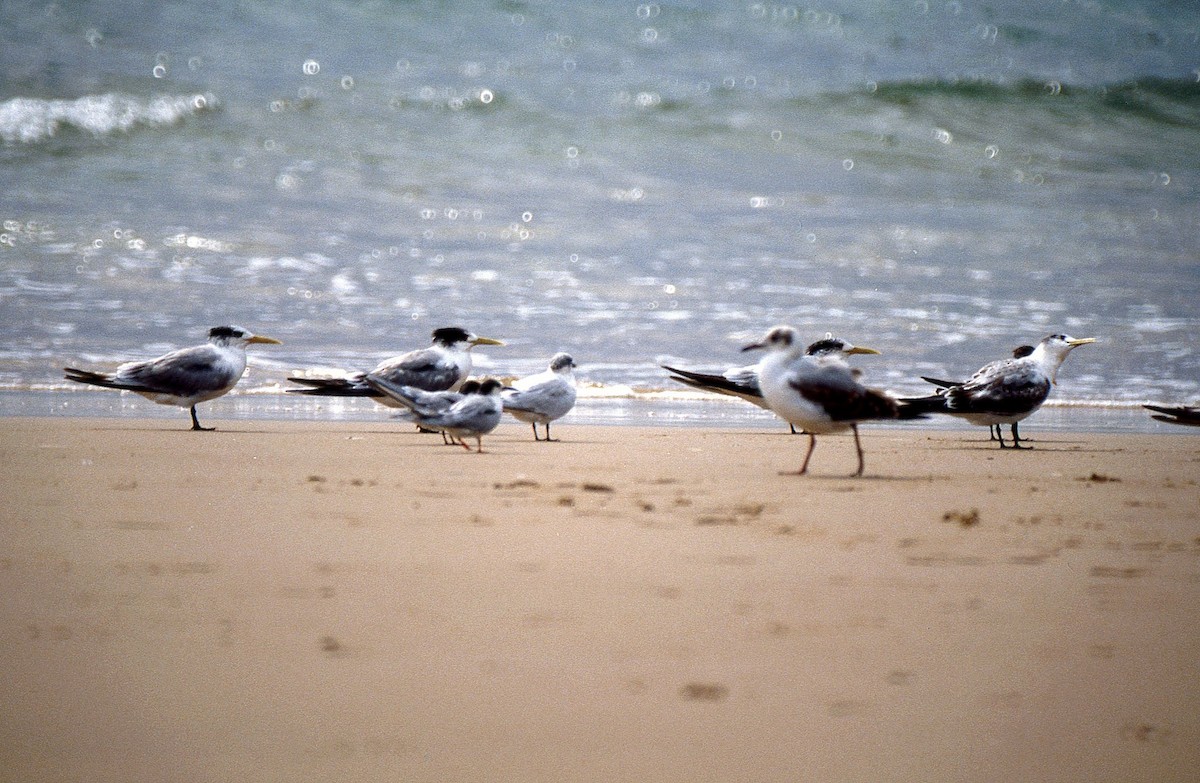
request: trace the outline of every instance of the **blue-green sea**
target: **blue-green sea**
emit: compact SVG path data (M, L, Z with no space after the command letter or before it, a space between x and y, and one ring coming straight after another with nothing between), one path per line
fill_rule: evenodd
M0 5L0 391L84 396L61 379L62 366L104 366L199 342L209 327L232 322L285 341L254 354L240 393L277 395L294 369L367 369L381 358L427 344L432 328L456 324L509 344L477 351L478 371L515 375L539 370L556 350L571 351L593 398L651 398L671 389L660 362L713 370L744 362L738 348L776 323L791 323L816 339L829 332L883 352L860 363L866 382L903 393L924 391L919 375L959 376L1053 331L1098 338L1063 366L1054 400L1096 409L1132 407L1143 401L1195 402L1200 384L1200 6L1131 0L846 2L311 2L14 2ZM129 416L155 407L134 397Z

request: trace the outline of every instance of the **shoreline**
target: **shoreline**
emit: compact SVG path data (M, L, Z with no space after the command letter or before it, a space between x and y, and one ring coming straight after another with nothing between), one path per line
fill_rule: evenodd
M867 475L853 480L854 450L849 435L819 437L808 477L777 474L797 468L808 442L769 426L745 430L556 424L557 443L534 443L527 427L507 422L474 455L386 422L268 422L201 418L217 432L190 433L182 415L165 420L0 417L4 504L0 514L0 645L10 672L0 690L0 779L25 781L294 780L698 781L703 780L1192 780L1200 766L1200 635L1200 521L1196 497L1200 441L1159 435L1029 431L1031 451L1000 451L982 429L913 431L862 427Z
M662 395L597 397L582 395L573 411L561 420L562 426L654 426L731 429L787 427L773 414L740 400L717 395L695 396ZM298 398L291 394L233 393L199 407L201 420L322 422L335 423L365 422L389 423L392 411L364 400L328 398ZM70 391L24 391L0 390L0 417L66 417L165 420L188 417L185 410L156 404L130 393L114 393L109 390L78 389ZM1192 428L1156 422L1139 403L1065 403L1052 400L1020 426L1023 431L1116 433L1186 435ZM862 425L870 429L980 432L984 429L946 415L919 421L872 422ZM514 420L507 416L502 427Z

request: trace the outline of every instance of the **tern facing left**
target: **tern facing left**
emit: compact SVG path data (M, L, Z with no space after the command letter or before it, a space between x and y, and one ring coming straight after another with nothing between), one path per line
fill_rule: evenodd
M768 353L758 365L759 383L763 398L771 410L809 435L810 445L798 474L805 474L815 446L816 435L833 433L849 429L853 432L858 462L854 476L862 476L864 468L863 453L857 430L858 422L876 419L897 419L901 414L899 403L882 392L865 387L857 379L857 372L849 367L839 353L816 355L807 354L794 329L787 326L776 326L761 341L747 346L742 350L768 349Z
M97 372L68 367L64 368L67 380L109 388L132 391L159 404L179 406L190 410L193 431L213 430L200 426L195 405L220 397L230 391L242 377L247 364L246 347L250 344L280 344L279 340L254 334L239 326L220 326L209 330L207 343L174 351L152 360L127 362L120 365L114 373Z
M763 398L759 383L759 373L760 363L752 365L730 368L719 374L705 373L680 369L667 365L660 365L671 374L671 379L697 389L740 398L763 409L771 410ZM843 340L833 337L832 333L826 333L825 338L809 345L805 352L810 355L847 357L864 354L879 355L879 351L870 348L855 346ZM796 431L795 424L791 426L794 435Z
M1018 423L1036 412L1046 400L1056 382L1057 372L1070 352L1078 346L1094 343L1096 338L1074 338L1064 334L1053 334L1046 337L1027 355L988 363L965 382L947 387L928 397L901 400L919 411L954 415L978 426L1010 425L1014 450L1023 448L1018 432ZM1000 436L1000 448L1008 448Z
M504 410L519 420L532 425L535 441L540 441L537 425L542 424L545 429L545 441L551 442L550 423L568 414L574 406L577 398L576 379L573 371L577 365L568 353L558 353L552 358L546 371L517 380L502 392Z
M366 376L366 381L401 405L413 411L414 420L422 427L444 433L469 451L471 450L464 438L473 436L477 442L477 452L482 453L482 435L492 432L499 425L503 412L503 405L499 395L502 385L499 381L491 378L483 380L475 392L464 395L462 399L442 411L420 407L408 394L400 393L386 380L372 373Z

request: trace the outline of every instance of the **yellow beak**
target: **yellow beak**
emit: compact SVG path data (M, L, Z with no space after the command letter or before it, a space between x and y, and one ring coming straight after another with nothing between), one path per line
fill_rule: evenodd
M846 350L847 354L855 355L853 354L872 355L881 355L880 351L871 348L858 346L853 346Z
M270 337L259 335L254 335L247 340L248 343L253 344L274 344L278 345L283 343L281 341Z
M1072 347L1080 345L1094 343L1096 342L1096 338L1077 338L1068 340L1068 344L1072 346Z
M471 345L484 345L505 346L504 342L495 339L484 337L478 337L478 336L471 340Z

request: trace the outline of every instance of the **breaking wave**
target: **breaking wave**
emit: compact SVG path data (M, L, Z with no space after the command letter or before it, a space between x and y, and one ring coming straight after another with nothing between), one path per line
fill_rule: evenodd
M177 124L191 117L217 108L217 101L212 94L160 95L145 98L117 93L107 93L68 100L18 97L0 102L0 139L9 144L35 144L54 138L62 129L71 129L98 137L129 132L139 127L163 127Z

